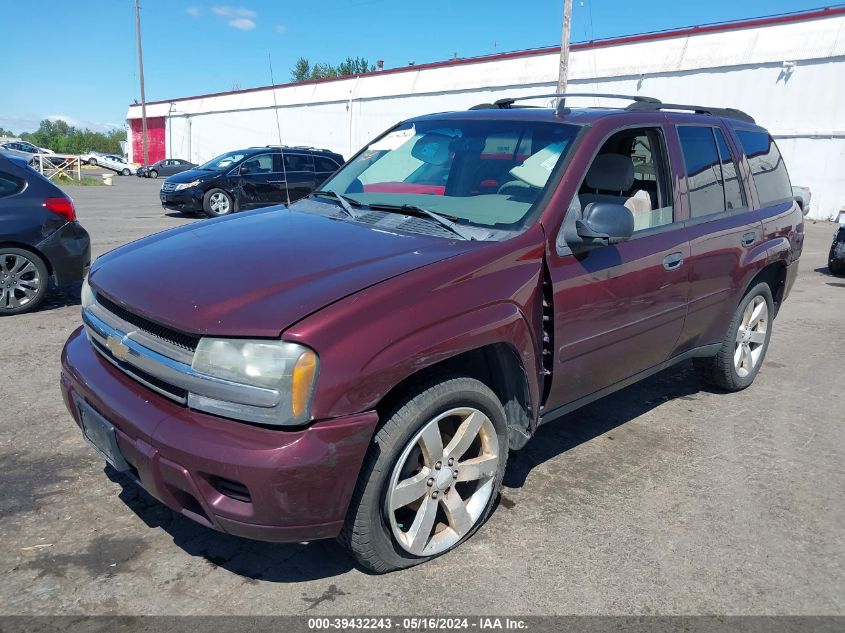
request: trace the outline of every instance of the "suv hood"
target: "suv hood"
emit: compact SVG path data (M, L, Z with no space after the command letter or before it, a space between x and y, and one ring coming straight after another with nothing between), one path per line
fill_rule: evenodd
M188 169L188 170L177 173L166 178L165 182L172 183L187 183L196 180L206 180L218 177L224 172L220 171L214 171L194 169Z
M180 331L203 335L277 337L284 329L322 307L392 277L482 246L483 242L460 241L373 229L366 225L278 207L274 207L223 218L197 222L136 241L98 258L89 276L92 288L137 314ZM325 205L313 201L303 203Z

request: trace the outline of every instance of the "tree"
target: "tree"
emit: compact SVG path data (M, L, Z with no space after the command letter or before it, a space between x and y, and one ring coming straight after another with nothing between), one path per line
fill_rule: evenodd
M73 154L80 154L92 150L105 153L122 153L120 141L126 141L126 135L123 129L115 129L105 133L95 132L88 129L83 130L72 126L61 120L52 121L46 119L41 121L37 131L30 133L22 133L20 137L38 146L52 149L58 153Z
M347 57L345 61L341 62L338 66L338 75L355 75L367 73L375 70L375 67L371 67L366 59L358 57L356 58Z
M337 68L327 63L321 64L318 63L313 66L310 79L317 79L337 77L338 73Z
M296 62L294 67L291 71L291 80L295 82L300 82L309 79L311 74L311 69L309 60L301 56Z
M348 57L342 62L336 66L326 63L317 63L312 66L308 58L300 57L291 71L291 80L296 82L351 75L357 75L374 71L376 68L370 65L366 59L359 57L356 58Z

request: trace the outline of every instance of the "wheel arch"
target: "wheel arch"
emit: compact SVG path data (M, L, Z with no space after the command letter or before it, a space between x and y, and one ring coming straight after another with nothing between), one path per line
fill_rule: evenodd
M505 410L509 431L508 441L511 449L519 449L530 439L532 428L532 403L528 375L518 352L510 343L500 342L485 345L465 351L427 366L409 375L396 384L384 395L376 406L380 419L384 420L395 407L417 386L438 376L460 375L476 379L489 387L499 398Z
M0 240L0 248L16 248L30 252L39 257L45 264L47 268L49 276L53 277L54 273L53 266L48 257L40 250L28 244L7 240Z
M759 271L755 274L746 287L742 297L744 298L750 290L760 283L767 283L770 288L774 305L775 317L783 300L786 285L787 271L786 263L782 260L777 260L766 265Z

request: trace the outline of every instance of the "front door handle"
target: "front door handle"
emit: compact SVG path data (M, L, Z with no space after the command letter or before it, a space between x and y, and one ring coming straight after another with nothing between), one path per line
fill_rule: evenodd
M752 231L753 232L748 232L742 235L741 242L741 246L745 247L753 245L756 241L757 235L756 237L756 232Z
M666 256L663 261L663 265L666 270L675 270L681 267L683 260L683 256L681 252L677 252Z

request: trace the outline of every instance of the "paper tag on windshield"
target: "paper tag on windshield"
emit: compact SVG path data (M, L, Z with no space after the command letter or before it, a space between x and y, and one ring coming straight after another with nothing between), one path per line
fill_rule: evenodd
M548 158L540 163L540 166L550 173L553 170L558 160L563 149L563 143L552 143L545 149L552 153Z
M370 150L381 151L391 151L399 148L416 134L414 126L409 128L395 131L390 133L370 146Z

